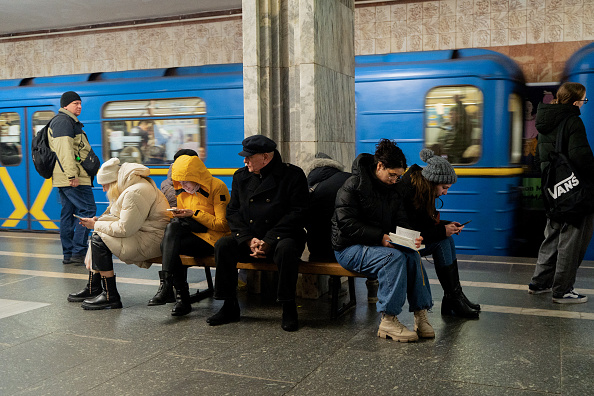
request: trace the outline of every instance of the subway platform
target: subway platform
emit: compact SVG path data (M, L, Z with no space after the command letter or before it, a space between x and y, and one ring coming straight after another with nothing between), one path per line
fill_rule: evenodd
M209 326L204 320L217 311L222 303L209 298L193 305L193 312L184 317L171 317L171 305L150 307L146 304L157 290L159 265L146 270L116 262L117 282L124 306L122 310L84 311L79 304L65 301L68 293L82 289L88 275L83 266L63 265L58 235L2 232L0 236L0 395L377 395L594 395L594 262L583 262L575 288L590 297L589 303L573 305L552 304L550 295L528 295L527 286L534 269L534 259L501 257L459 256L460 275L465 292L470 299L482 305L480 320L464 320L441 316L439 307L443 293L430 263L424 260L430 280L435 304L429 318L436 331L436 339L407 344L378 338L376 334L379 318L374 305L367 304L365 279L356 279L357 306L336 320L330 320L330 300L324 296L317 300L298 299L300 330L294 333L284 332L280 326L281 308L271 299L245 292L239 293L242 316L240 322L216 327ZM207 287L203 269L191 268L188 277L193 289ZM406 312L400 317L404 324L412 327L412 313Z

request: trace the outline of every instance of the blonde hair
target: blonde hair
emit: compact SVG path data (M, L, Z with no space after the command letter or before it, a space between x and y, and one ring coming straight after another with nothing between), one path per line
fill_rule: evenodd
M108 184L107 196L110 203L111 204L116 201L119 197L121 193L121 191L119 190L117 181Z

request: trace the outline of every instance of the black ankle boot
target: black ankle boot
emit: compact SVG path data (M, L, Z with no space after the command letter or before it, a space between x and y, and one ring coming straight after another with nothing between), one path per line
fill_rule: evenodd
M67 298L68 302L82 302L86 299L92 298L102 293L102 287L101 276L99 272L94 273L90 271L89 274L89 280L85 288L78 292L69 294Z
M116 287L116 280L115 276L107 278L102 276L103 288L102 293L93 298L84 300L81 307L86 310L116 309L121 309L122 307L121 299Z
M183 316L189 314L192 310L189 291L189 287L187 283L175 287L176 292L175 296L176 302L171 312L171 316Z
M240 310L237 298L232 298L225 301L222 308L214 315L210 317L205 320L212 326L221 325L240 321Z
M436 266L435 268L437 276L444 291L444 297L442 301L441 312L442 315L448 315L474 319L479 317L479 311L472 308L464 301L462 289L460 284L457 263L457 259L450 266Z
M157 292L153 298L148 302L148 306L163 305L169 303L176 302L176 297L173 290L173 276L171 272L165 271L159 271L160 284Z
M298 325L298 316L296 304L293 300L290 302L283 302L283 307L282 322L281 326L283 330L290 332L297 331L299 326Z

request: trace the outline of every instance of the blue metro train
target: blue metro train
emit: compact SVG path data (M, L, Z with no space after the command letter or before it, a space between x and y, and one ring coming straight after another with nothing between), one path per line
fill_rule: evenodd
M452 161L460 180L444 199L443 218L472 222L457 239L457 247L462 254L501 255L518 254L522 208L520 187L523 183L523 166L524 100L526 87L521 70L512 60L496 52L478 49L453 50L364 56L356 57L355 93L356 97L356 152L373 152L375 143L382 137L394 138L405 152L409 163L421 163L417 153L425 146ZM83 98L83 111L80 118L95 151L103 160L117 156L123 161L145 163L158 183L164 177L175 152L180 148L195 148L215 176L221 178L230 186L230 175L244 164L238 155L243 137L243 85L241 64L85 74L0 81L0 215L0 230L58 230L60 209L50 180L43 179L35 172L29 151L32 136L47 123L58 109L60 94L73 89ZM594 47L588 45L568 61L568 78L594 88L592 59ZM104 194L98 186L94 191L99 213L108 205ZM594 116L592 112L583 116L585 123ZM591 59L585 70L582 59ZM523 252L535 256L536 251Z

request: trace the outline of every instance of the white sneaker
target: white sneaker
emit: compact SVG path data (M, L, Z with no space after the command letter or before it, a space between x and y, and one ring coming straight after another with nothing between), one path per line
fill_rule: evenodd
M427 314L427 310L422 310L414 312L414 328L420 338L435 338L435 333L433 328L428 321Z
M418 340L418 336L416 332L411 331L405 326L399 322L398 318L394 315L389 315L382 312L382 318L379 327L377 335L382 338L391 339L400 342L413 342Z
M552 300L554 303L567 304L573 304L584 303L588 301L588 297L584 295L579 294L572 289L572 290L565 294L561 297L557 297L553 296Z

